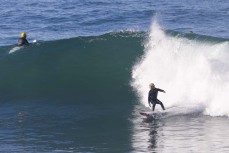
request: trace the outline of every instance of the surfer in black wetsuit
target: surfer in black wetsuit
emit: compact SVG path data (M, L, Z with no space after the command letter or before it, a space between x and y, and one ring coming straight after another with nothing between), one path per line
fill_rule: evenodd
M152 103L153 107L153 111L154 111L156 104L160 104L163 110L165 110L163 103L159 100L157 98L158 91L166 93L165 92L165 91L161 89L157 88L154 87L156 86L152 83L148 86L150 86L150 90L148 96L148 101L150 108Z
M29 43L26 38L26 34L27 33L23 32L22 31L21 36L18 40L18 41L17 45L20 46L25 46L29 45Z

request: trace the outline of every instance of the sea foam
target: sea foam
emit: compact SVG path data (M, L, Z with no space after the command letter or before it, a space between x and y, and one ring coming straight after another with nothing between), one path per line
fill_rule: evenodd
M229 98L228 94L229 90L229 61L227 60L229 57L229 45L227 41L215 42L208 42L195 39L190 39L179 36L174 36L167 34L155 21L151 27L148 38L144 44L144 54L139 61L137 61L132 71L132 86L136 91L140 98L140 102L147 107L148 105L147 99L149 88L149 83L154 83L157 87L165 90L167 94L159 93L158 98L164 103L166 107L177 106L187 107L195 105L203 108L203 114L213 116L229 116ZM157 109L161 109L159 106Z

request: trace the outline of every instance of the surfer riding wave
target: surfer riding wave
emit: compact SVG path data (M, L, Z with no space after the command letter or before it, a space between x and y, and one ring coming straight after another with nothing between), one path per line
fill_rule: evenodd
M152 83L150 83L149 88L150 86L150 90L148 94L148 103L151 108L151 103L153 107L152 108L153 112L155 109L156 104L160 104L162 109L165 110L163 103L159 100L157 99L158 91L160 92L164 92L165 94L165 91L161 89L157 88L154 87L156 86Z

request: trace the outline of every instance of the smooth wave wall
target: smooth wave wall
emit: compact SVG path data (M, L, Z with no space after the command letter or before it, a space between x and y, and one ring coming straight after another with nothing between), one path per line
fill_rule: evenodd
M143 33L123 31L123 32L106 34L101 36L79 37L70 39L47 42L40 42L33 44L26 48L21 49L9 54L9 51L15 46L6 46L0 48L0 95L2 100L47 99L69 99L73 101L82 102L88 101L93 103L98 102L105 102L114 101L112 102L128 101L132 94L131 88L129 84L131 77L131 68L136 58L142 53L143 47L141 43L143 38Z

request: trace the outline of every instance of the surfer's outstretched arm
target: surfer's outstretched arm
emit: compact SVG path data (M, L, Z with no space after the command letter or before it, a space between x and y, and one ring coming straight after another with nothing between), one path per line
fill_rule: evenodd
M163 90L158 88L158 91L165 93L167 93Z

